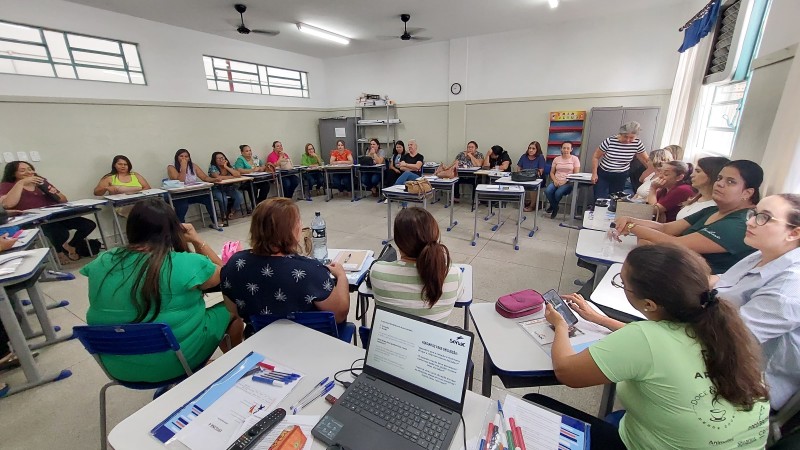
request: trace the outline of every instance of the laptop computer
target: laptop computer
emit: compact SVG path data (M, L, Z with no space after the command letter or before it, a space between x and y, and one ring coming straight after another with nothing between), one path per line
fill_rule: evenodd
M459 424L467 385L468 367L474 339L473 334L467 331L380 306L376 306L372 324L370 340L363 371L312 430L312 435L328 445L350 450L397 449L415 449L440 450L449 448Z

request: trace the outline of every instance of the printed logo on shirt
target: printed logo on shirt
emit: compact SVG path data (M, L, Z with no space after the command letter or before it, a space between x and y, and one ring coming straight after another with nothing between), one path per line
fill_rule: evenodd
M721 240L721 238L719 234L713 230L710 229L706 227L700 230L706 233L714 238L718 240Z
M715 389L713 385L699 393L691 400L691 404L697 419L709 428L717 430L723 430L728 428L734 423L736 416L735 412L730 411L724 408L718 401L714 399ZM694 378L705 378L704 375L698 372Z

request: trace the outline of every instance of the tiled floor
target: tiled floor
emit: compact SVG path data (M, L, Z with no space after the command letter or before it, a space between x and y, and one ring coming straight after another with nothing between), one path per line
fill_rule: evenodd
M449 219L449 210L438 203L427 208L438 218L444 240L455 262L472 264L474 268L474 301L493 302L502 294L528 288L543 292L553 288L563 293L576 291L575 278L587 279L589 272L576 266L574 252L578 231L558 227L558 221L543 217L538 218L539 231L531 238L527 237L527 228L532 226L533 213L528 213L523 225L519 252L509 245L513 237L515 224L513 218L496 232L490 230L491 225L479 218L478 228L480 235L476 246L471 245L473 216L467 204L456 205L455 215L458 225L450 232L445 232ZM70 378L43 386L0 400L0 447L7 450L41 448L92 449L99 447L98 394L106 379L99 367L78 342L73 340L42 349L37 359L44 372L68 368L74 373ZM339 196L327 204L318 196L311 202L299 202L304 224L309 224L315 211L320 211L327 222L329 247L334 248L366 248L379 251L387 234L386 206L369 197L354 203ZM69 299L70 306L50 311L52 322L67 330L84 322L87 309L87 280L77 273L80 264L66 268L78 275L74 281L41 284L42 291L52 300ZM541 392L590 413L597 413L602 388L572 389L561 386L509 390L519 396L532 392ZM109 429L149 401L153 394L116 387L109 390ZM226 240L248 240L249 218L235 220L222 233L207 229L200 231L209 244L218 250ZM480 392L483 349L477 337L473 358L476 365L474 391ZM0 380L12 383L25 379L20 369L0 373ZM494 378L492 397L501 400L507 393L499 380ZM460 326L463 322L463 310L455 309L449 323ZM355 296L352 295L350 320L354 321Z

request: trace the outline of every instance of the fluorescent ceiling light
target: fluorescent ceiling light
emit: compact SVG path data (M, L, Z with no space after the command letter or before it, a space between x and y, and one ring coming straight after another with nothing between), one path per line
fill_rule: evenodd
M555 8L558 6L559 2L559 0L548 0L548 2L551 8Z
M350 41L349 39L343 36L318 28L302 23L297 23L298 30L305 33L321 38L325 39L330 40L339 44L348 45Z

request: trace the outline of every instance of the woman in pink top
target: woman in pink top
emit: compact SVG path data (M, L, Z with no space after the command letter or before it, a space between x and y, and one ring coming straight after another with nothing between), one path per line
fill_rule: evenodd
M567 181L567 175L580 172L580 163L579 158L571 154L573 145L569 142L564 142L561 147L561 155L553 159L551 166L550 176L552 181L545 189L545 194L549 203L549 208L545 211L551 213L551 219L556 217L558 210L558 205L561 199L572 191L573 185Z
M650 190L647 199L647 203L655 206L658 210L658 222L675 222L677 213L681 208L682 204L696 193L690 185L690 179L689 175L692 171L691 165L683 162L674 160L663 163L656 177L652 180Z
M274 141L272 145L273 151L267 156L267 162L274 165L279 169L288 169L293 167L291 160L287 153L284 152L282 144L280 141ZM281 179L284 197L292 199L295 191L299 184L299 176L295 174L282 176Z

